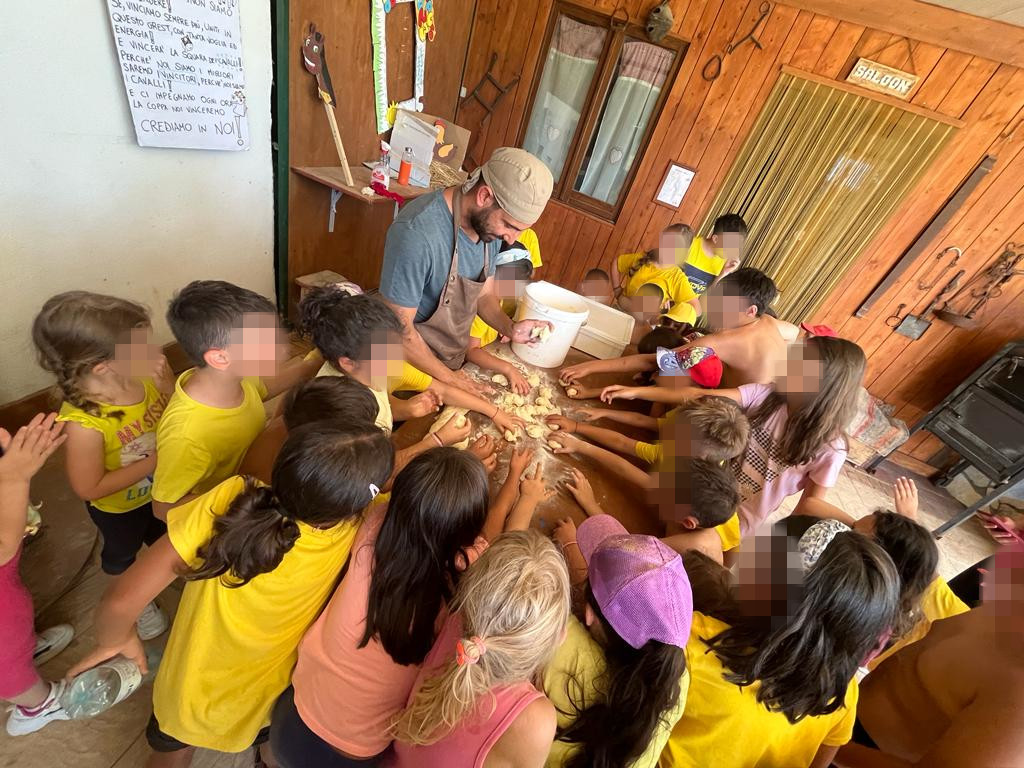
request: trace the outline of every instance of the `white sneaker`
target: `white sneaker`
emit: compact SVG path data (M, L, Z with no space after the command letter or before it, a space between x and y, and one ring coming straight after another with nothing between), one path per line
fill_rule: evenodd
M155 602L150 602L145 608L136 623L139 638L144 641L150 640L160 635L166 631L169 625L168 619L165 613L159 608Z
M74 628L66 623L48 628L36 636L36 642L34 652L33 661L36 666L42 665L62 652L70 643L74 636Z
M6 731L11 736L21 736L36 732L51 722L59 720L68 720L69 716L62 705L60 700L66 683L62 682L50 682L50 693L42 704L32 710L28 710L19 706L14 706L6 724Z

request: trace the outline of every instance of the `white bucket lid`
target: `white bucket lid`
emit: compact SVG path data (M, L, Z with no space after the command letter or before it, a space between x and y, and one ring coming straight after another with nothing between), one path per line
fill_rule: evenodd
M526 285L525 292L535 308L559 320L578 323L585 322L590 312L589 308L581 297L570 291L545 281L540 281Z

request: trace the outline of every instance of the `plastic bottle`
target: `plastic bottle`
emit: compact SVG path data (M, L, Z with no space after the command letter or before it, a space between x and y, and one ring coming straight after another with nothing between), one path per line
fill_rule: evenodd
M387 142L381 141L381 156L379 161L372 170L371 175L371 183L375 182L380 184L385 189L389 189L390 179L390 157L390 146Z
M61 698L61 704L71 719L76 719L92 717L105 711L126 698L137 689L142 679L140 670L133 662L120 655L86 671L75 677L67 686Z
M397 181L401 185L408 185L412 169L413 157L412 148L406 147L401 157L399 172Z

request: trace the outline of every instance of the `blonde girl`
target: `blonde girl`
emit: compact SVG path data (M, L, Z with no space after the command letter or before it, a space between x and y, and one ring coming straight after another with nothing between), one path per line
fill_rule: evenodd
M165 524L153 515L150 494L156 463L156 428L173 389L173 380L166 360L152 341L149 312L143 305L123 299L79 290L56 295L46 302L33 322L32 335L41 366L54 375L62 401L57 420L67 424L66 466L71 488L85 503L87 512L102 535L101 567L106 574L117 575L129 569L143 545L153 545L166 531ZM144 640L155 637L167 628L167 617L152 603L140 617L139 631Z
M407 709L398 716L395 725L394 765L400 768L489 768L510 765L526 768L543 767L555 735L556 715L553 704L532 684L565 636L570 606L570 586L566 564L554 543L534 530L503 533L461 579L450 616L425 662Z

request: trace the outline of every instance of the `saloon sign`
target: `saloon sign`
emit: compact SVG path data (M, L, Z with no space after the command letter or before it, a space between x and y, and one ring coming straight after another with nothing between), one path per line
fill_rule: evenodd
M919 79L917 75L905 72L861 57L854 66L846 81L874 91L905 99Z

